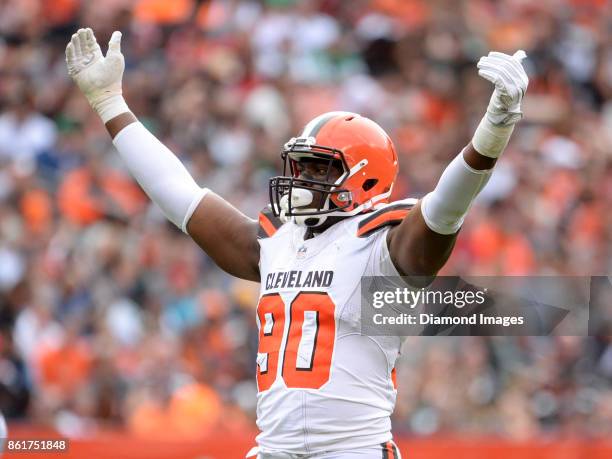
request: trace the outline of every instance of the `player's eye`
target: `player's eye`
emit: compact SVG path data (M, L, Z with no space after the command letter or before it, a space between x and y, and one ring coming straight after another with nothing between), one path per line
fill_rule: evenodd
M319 166L316 170L317 175L327 175L328 168L326 167Z

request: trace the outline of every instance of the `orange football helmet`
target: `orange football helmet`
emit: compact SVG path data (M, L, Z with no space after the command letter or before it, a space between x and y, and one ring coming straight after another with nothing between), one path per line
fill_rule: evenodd
M285 144L281 155L284 165L283 175L270 179L269 188L272 211L281 218L294 217L297 223L312 227L321 225L328 216L337 216L346 217L369 211L381 204L388 202L398 171L398 158L393 144L390 138L380 126L372 120L351 112L329 112L316 117L307 124L299 137L293 138ZM299 178L297 163L304 158L309 158L328 162L328 181L322 181ZM317 207L305 208L311 201L313 192L323 193L323 198ZM332 165L341 168L341 176L332 183L329 178ZM311 195L306 200L300 199L303 194Z

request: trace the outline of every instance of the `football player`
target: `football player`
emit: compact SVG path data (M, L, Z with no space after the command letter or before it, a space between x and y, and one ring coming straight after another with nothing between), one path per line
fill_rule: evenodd
M510 55L492 51L478 62L479 74L495 85L489 106L470 143L447 166L434 190L419 201L412 199L389 203L389 199L398 170L398 160L391 138L373 121L354 113L340 112L325 113L310 121L299 135L285 144L282 152L285 174L270 180L270 205L254 221L209 189L199 187L174 154L159 141L131 113L122 95L124 60L120 50L121 32L113 33L104 57L91 29L79 29L65 49L69 73L106 126L120 155L148 196L224 270L237 277L262 283L256 318L259 327L257 423L260 433L248 458L400 458L400 454L392 440L390 416L396 400L395 363L401 344L400 337L373 337L360 334L360 277L367 275L403 275L417 283L421 276L431 280L445 263L472 202L487 182L521 115L521 102L529 82L522 65L523 51Z

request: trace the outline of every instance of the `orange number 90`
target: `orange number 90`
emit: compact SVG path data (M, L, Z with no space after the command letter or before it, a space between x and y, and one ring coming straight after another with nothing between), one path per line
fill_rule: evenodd
M289 324L281 374L287 388L301 388L318 389L329 380L332 357L335 340L335 306L328 294L324 292L300 292L292 302L289 308ZM257 308L257 314L259 321L259 347L257 359L257 380L259 392L268 390L276 379L279 357L285 324L285 307L281 296L277 293L262 296Z

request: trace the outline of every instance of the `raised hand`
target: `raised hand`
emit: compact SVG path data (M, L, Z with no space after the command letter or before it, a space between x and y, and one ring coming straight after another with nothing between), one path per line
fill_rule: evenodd
M503 53L493 51L486 56L481 57L477 65L479 75L493 83L495 87L487 111L487 115L492 124L505 125L513 124L522 119L521 102L530 83L521 61L527 57L523 50L519 50L511 56Z
M123 56L120 49L121 32L115 31L111 36L106 56L103 55L92 30L88 28L78 30L72 37L66 48L66 60L69 74L79 87L91 105L98 113L105 123L120 114L129 111L122 96L121 82L125 65Z

